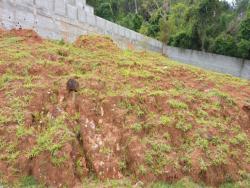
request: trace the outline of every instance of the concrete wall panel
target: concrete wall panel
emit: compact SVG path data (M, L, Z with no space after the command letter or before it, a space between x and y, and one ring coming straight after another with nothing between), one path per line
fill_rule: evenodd
M33 29L35 22L35 18L33 13L26 12L20 11L16 11L16 21L19 26L19 28L26 28Z
M15 1L17 5L27 6L30 7L34 5L33 2L33 0L17 0Z
M55 13L61 16L66 16L66 5L65 0L55 0Z
M77 9L78 8L69 4L66 5L67 9L67 15L69 19L76 20L78 16Z
M44 11L54 11L54 4L55 4L54 0L47 1L43 0L37 0L35 1L36 3L36 8L41 9Z
M96 25L97 27L102 29L106 28L106 20L100 17L96 16Z
M96 26L96 22L95 15L91 14L86 12L87 23L92 26Z
M65 1L67 5L68 4L69 4L73 6L76 6L76 0L67 0Z
M86 11L85 13L82 8L78 8L78 13L77 11L78 15L78 20L82 23L86 23L87 21Z
M250 80L250 60L245 60L243 64L242 68L240 72L240 76L242 77Z

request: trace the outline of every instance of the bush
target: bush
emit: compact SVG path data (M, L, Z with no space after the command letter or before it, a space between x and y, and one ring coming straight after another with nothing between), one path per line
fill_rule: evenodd
M103 18L108 20L113 21L113 11L111 6L110 3L103 3L97 8L96 9L96 14L99 16L103 17Z
M183 31L181 32L180 32L170 38L169 43L169 45L182 48L191 48L192 46L192 39L191 37L187 32Z
M135 31L139 31L141 27L143 20L142 16L141 16L137 14L135 14L130 13L122 19L119 23L120 24L123 26Z
M226 34L222 34L215 38L215 39L212 44L211 49L212 52L215 53L230 56L237 56L237 52L236 43L234 39L231 35Z
M250 59L250 40L246 40L242 39L241 40L237 45L238 49L238 53L239 57L241 57L245 59Z
M239 31L240 33L240 37L243 39L250 41L250 16L248 17L244 20L241 22Z

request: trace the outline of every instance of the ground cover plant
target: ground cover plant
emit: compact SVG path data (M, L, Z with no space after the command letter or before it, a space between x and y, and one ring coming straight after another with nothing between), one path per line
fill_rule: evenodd
M34 31L23 30L1 31L0 37L0 182L7 187L27 187L31 186L40 187L71 187L75 186L84 187L143 187L196 187L200 186L249 187L250 157L250 116L249 112L250 82L227 75L205 71L194 67L180 64L158 54L149 52L138 52L119 49L110 38L103 36L81 36L75 43L71 44L61 41L42 40ZM80 85L75 97L66 91L66 83L71 78L77 80Z

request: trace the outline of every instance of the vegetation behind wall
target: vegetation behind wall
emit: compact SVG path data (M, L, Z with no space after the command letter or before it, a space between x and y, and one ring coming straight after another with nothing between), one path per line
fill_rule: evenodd
M236 0L233 4L229 4L227 1L211 0L137 0L88 0L89 4L95 7L95 13L99 16L122 25L136 31L151 37L156 38L166 43L171 46L204 51L224 55L238 57L246 59L250 59L250 9L249 0Z

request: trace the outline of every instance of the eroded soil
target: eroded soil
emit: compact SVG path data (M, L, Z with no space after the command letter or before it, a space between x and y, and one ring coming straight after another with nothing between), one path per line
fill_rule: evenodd
M179 64L158 54L146 52L122 51L107 37L95 36L85 36L78 39L75 44L66 44L62 41L51 41L43 40L32 31L24 30L0 31L0 178L3 183L10 183L17 182L25 176L31 176L42 185L55 187L72 186L81 187L83 179L94 176L99 180L129 178L133 182L143 181L145 184L156 181L175 182L187 176L192 178L196 182L216 186L228 181L238 181L248 177L250 170L250 112L247 104L250 97L250 82L229 76L205 71L189 66ZM75 95L66 91L66 84L69 78L75 78L80 84L80 89Z

